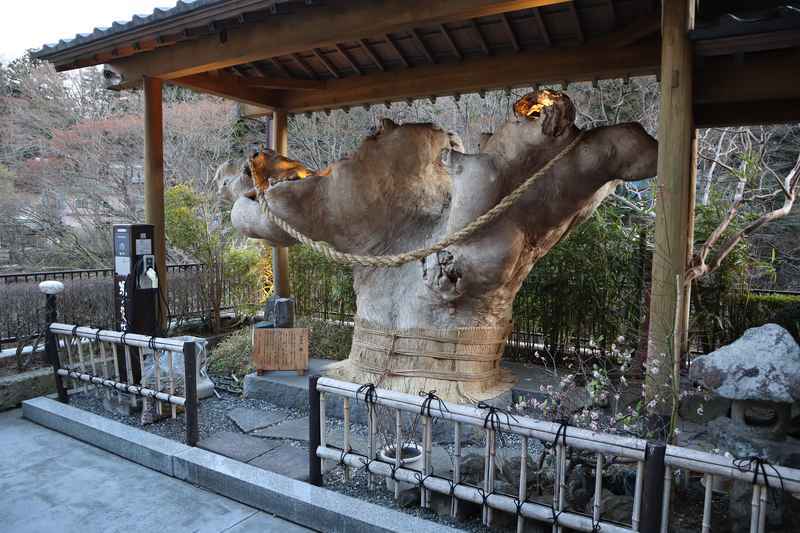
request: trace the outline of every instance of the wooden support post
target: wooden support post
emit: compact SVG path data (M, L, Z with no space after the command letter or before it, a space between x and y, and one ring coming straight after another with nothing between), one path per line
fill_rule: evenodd
M288 248L284 247L273 247L272 253L274 284L275 289L274 293L276 297L287 298L291 295L288 265ZM288 156L288 117L285 110L274 110L272 120L272 133L271 137L274 149L279 155Z
M688 317L689 289L683 286L686 270L691 253L694 225L695 174L694 170L695 134L692 106L692 47L687 34L694 21L694 0L677 0L663 3L662 20L661 103L659 119L659 143L655 241L653 261L648 346L648 365L658 365L658 373L648 372L646 381L648 401L659 395L663 400L654 413L663 417L672 414L672 392L669 381L673 372L673 355L681 356L686 347Z
M160 311L160 327L166 331L169 323L168 311L166 303L168 286L167 281L165 234L164 193L163 127L162 94L162 80L154 78L144 78L145 109L144 114L144 169L145 223L154 225L153 252L156 257L156 268L159 281L159 292L164 296L157 301Z

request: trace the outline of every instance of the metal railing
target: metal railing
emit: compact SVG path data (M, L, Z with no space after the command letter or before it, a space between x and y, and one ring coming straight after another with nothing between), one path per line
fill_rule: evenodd
M0 283L5 285L14 283L37 282L48 280L57 280L61 281L111 277L113 274L113 269L109 268L102 268L98 269L82 269L32 272L12 273L0 274ZM201 263L189 263L187 264L177 264L167 265L167 269L168 273L191 271L198 271L205 266Z
M37 337L47 324L42 307L33 296L38 293L36 283L47 280L63 281L66 289L62 297L65 303L60 310L59 320L63 322L79 322L105 328L111 327L114 314L113 303L113 271L109 269L86 269L4 274L0 274L0 301L4 301L4 307L0 315L0 345L29 341ZM171 321L179 325L184 321L211 315L213 305L198 283L198 275L202 273L205 267L202 263L168 265L168 292L166 296L169 305ZM226 277L221 288L220 311L240 310L244 307L256 307L264 299L261 289L235 277Z
M137 396L152 401L157 415L161 416L168 405L172 419L177 418L178 407L183 408L186 420L186 444L195 446L198 439L197 357L195 343L176 339L162 338L51 322L48 330L46 342L48 359L54 370L59 400L64 403L69 403L69 387L76 391L79 387L86 393L120 404L128 402L135 406ZM149 380L144 377L145 362L148 357L152 363L153 375ZM176 362L179 357L183 362L183 372L178 373ZM166 372L162 367L162 358L166 358Z
M651 533L668 532L670 501L674 474L679 470L704 474L706 483L702 522L702 533L711 532L711 505L713 477L721 477L753 484L751 533L764 533L768 489L779 489L800 494L800 470L771 465L764 459L749 458L745 461L686 448L649 442L643 439L597 432L581 428L519 416L484 404L476 406L448 403L428 394L416 396L312 375L309 382L310 420L310 482L322 485L322 460L334 461L343 466L348 480L350 468L364 468L370 479L375 475L418 486L421 491L421 506L430 507L430 491L451 497L451 513L456 516L459 500L481 505L483 524L491 526L493 509L517 516L517 531L522 531L526 518L552 524L556 533L564 527L586 532L625 533L640 531ZM401 450L403 445L400 418L402 413L411 413L422 418L422 467L419 471L402 465L400 452L394 454L394 463L379 459L375 447L376 425L376 405L395 410L396 424L394 450ZM603 520L603 467L608 464L606 456L625 459L636 465L632 513L628 524ZM582 450L595 454L594 494L590 514L565 507L568 449ZM547 442L546 447L554 456L554 488L551 504L528 499L527 459L529 438ZM514 494L498 493L495 488L498 433L517 434L520 438L520 470L518 492ZM461 472L462 430L466 425L483 430L485 443L483 482L481 486L462 483ZM433 474L431 465L432 445L431 432L433 418L453 422L454 465L452 479ZM343 447L339 448L326 444L326 395L342 398L344 412ZM351 444L350 404L353 400L367 404L368 450L366 454L354 451ZM395 487L395 499L400 495Z

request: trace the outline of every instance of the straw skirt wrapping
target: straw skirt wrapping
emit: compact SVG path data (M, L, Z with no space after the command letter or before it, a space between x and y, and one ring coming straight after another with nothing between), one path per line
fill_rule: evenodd
M511 325L504 327L471 327L447 329L415 329L393 330L356 318L351 351L348 360L332 365L325 373L331 377L357 383L373 383L379 387L412 394L424 391L436 390L438 396L445 400L466 403L493 398L509 390L514 383L512 374L499 366Z

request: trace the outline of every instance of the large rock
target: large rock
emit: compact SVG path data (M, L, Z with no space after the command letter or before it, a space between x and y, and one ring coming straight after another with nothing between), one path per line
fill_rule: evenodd
M800 399L800 348L788 331L776 324L767 324L761 327L748 329L740 339L709 354L695 359L691 368L691 377L723 397L735 400L761 400L790 403Z

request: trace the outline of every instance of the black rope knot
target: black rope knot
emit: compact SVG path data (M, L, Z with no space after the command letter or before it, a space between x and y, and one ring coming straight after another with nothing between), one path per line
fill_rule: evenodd
M378 399L375 384L371 383L367 383L359 387L356 392L356 400L358 401L359 394L363 393L363 401L368 404L376 404Z
M738 457L733 460L733 465L742 473L753 472L753 477L752 484L756 486L760 474L763 478L764 485L767 489L771 489L767 472L767 467L771 468L778 478L780 483L782 498L785 490L784 481L781 474L773 464L765 457L757 455L749 455L751 456ZM773 498L772 504L777 506Z
M431 414L431 407L433 402L437 402L437 406L440 412L449 412L446 403L436 394L437 390L432 390L427 392L423 391L419 391L419 396L424 396L425 398L421 404L420 415L436 418ZM427 415L425 414L427 409Z
M100 343L100 331L102 331L98 328L95 333L95 341L96 343Z
M526 502L525 500L520 500L520 499L516 497L512 497L513 500L516 508L516 515L518 519L521 516L522 512L522 508Z
M425 481L431 477L434 477L432 472L423 476L421 471L417 471L414 474L414 478L416 479L418 486L422 489L426 488L424 486Z
M505 416L505 424L511 429L510 421L512 418L515 422L519 422L517 418L506 410L489 404L481 400L477 405L478 409L488 410L483 425L484 429L488 429L490 428L494 431L501 430L502 423L501 415Z
M151 336L148 340L148 346L154 353L157 349L156 344L156 338L155 336Z
M545 448L549 450L553 449L558 443L561 438L562 444L566 449L567 445L566 437L567 439L567 429L569 426L569 418L561 418L554 421L554 422L559 423L559 427L557 430L553 440L551 443L543 443Z
M77 337L77 330L79 326L78 325L74 325L72 329L71 334L73 337Z
M497 493L493 490L487 493L483 488L479 487L475 487L476 490L481 497L482 499L482 507L486 507L488 503L488 499L493 495Z

